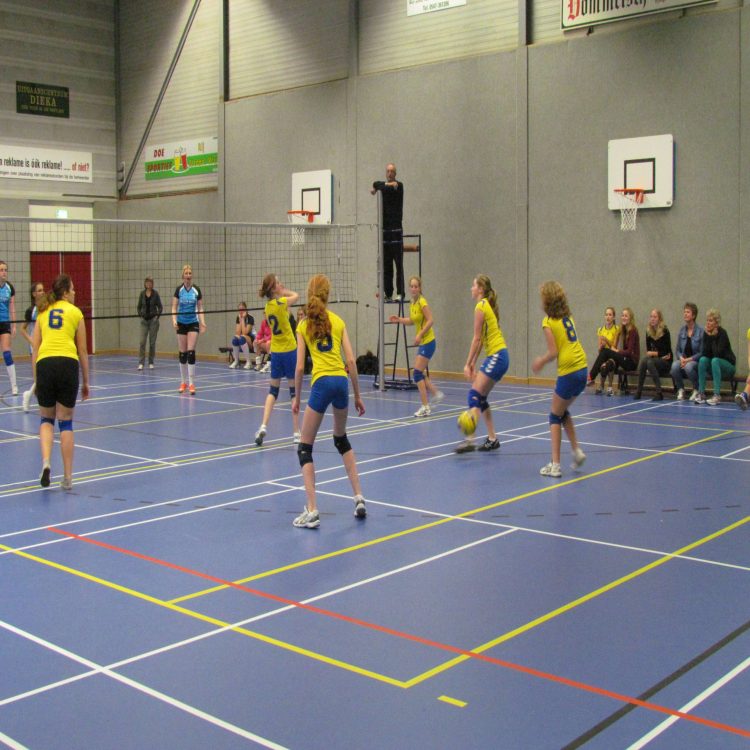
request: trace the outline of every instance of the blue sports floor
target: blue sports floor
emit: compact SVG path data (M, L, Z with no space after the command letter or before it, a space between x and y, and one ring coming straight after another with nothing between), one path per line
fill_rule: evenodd
M715 407L585 394L572 407L587 462L573 472L565 443L563 479L542 478L537 471L549 460L548 421L550 389L500 384L490 396L502 447L496 453L455 455L457 414L465 407L466 385L445 381L446 400L426 419L416 420L417 392L374 391L368 378L362 387L367 413L348 422L369 509L365 521L355 520L349 484L331 440L329 416L315 446L322 525L316 530L292 528L304 500L285 387L261 449L252 443L268 388L267 375L199 362L196 397L178 396L178 362L160 359L154 372L136 373L134 358L99 356L92 359L92 399L76 407L74 488L60 490L61 461L55 445L52 488L39 489L38 417L5 392L0 410L0 747L56 749L387 748L580 748L726 749L750 747L750 415L729 402ZM21 387L29 383L29 365L19 365Z

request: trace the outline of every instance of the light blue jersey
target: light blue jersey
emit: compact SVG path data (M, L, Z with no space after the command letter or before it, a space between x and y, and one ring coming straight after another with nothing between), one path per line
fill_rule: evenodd
M194 324L200 322L197 313L198 301L202 299L201 289L193 284L189 290L183 285L175 290L174 297L178 299L177 318L177 322L184 325Z
M0 289L0 323L5 322L11 322L10 311L11 300L15 295L15 290L11 283L6 281L6 282Z

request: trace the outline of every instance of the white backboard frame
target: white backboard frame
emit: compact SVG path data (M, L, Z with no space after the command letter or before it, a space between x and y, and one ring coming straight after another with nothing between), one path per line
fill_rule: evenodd
M331 224L333 216L333 178L331 170L319 170L292 174L291 210L307 210L313 212L313 224Z
M608 141L608 209L619 210L620 204L614 190L620 188L642 188L644 192L644 199L639 209L656 208L668 208L672 206L674 198L674 140L671 134L615 140Z

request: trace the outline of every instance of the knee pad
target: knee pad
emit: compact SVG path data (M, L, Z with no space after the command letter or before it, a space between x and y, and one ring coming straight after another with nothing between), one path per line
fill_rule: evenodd
M67 431L72 431L73 427L73 419L63 420L58 420L58 426L60 432Z
M341 436L334 436L333 439L334 445L338 451L342 456L351 450L352 450L352 447L345 432L345 434Z
M54 426L54 418L45 417L41 417L40 420L40 424L50 424Z
M188 350L187 353L187 363L191 365L195 365L196 361L196 355L195 350Z
M296 390L295 386L290 386L289 391L290 395L290 399L294 399L296 395Z
M570 414L568 410L565 411L561 418L561 423L563 423L570 418Z
M312 451L313 453L313 445L305 443L299 443L297 449L297 453L300 465L302 467L307 464L313 462Z
M182 364L186 364L188 360L188 353L186 352L180 351L179 354L179 362Z
M562 424L564 417L555 415L554 413L550 412L549 417L549 424L551 425L553 424L562 425Z
M269 388L269 394L273 396L275 400L279 397L280 387L271 385Z
M414 367L413 372L413 379L415 383L418 383L424 379L424 375L422 371Z
M233 346L240 346L244 343L244 339L241 337L237 336L233 337L231 342Z
M490 406L486 396L481 396L480 401L480 410L483 414Z
M478 391L473 388L469 390L467 401L469 409L476 408L481 409L481 403L482 397Z
M6 366L10 366L14 363L13 361L12 352L9 350L3 352L3 358L6 365Z

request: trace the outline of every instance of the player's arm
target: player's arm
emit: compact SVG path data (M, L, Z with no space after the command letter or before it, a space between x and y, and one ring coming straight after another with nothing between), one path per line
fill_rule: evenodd
M342 345L345 361L354 393L354 398L355 408L360 417L365 413L365 407L361 399L357 370L352 348L348 336L346 329L344 328L342 336ZM304 367L304 358L301 363ZM298 364L300 361L298 354Z
M555 340L551 330L547 327L543 327L543 331L547 346L547 353L535 358L532 364L532 371L537 374L547 363L557 359L558 352Z
M37 324L34 329L31 339L32 351L32 376L34 381L36 381L36 363L39 349L41 342L41 327L37 319ZM40 314L42 313L38 313L38 319Z
M176 330L178 325L177 320L178 301L177 292L172 299L171 311L173 326Z
M482 329L484 322L484 316L481 310L475 310L473 328L473 336L464 370L466 377L470 379L473 377L474 367L480 351L482 342Z
M392 323L398 323L406 325L412 325L413 321L409 318L405 317L400 317L396 315L391 315L388 320Z
M287 301L287 307L290 307L296 304L299 299L299 294L291 290L285 288L281 288L281 296L285 297Z
M295 386L295 395L292 401L292 412L298 415L300 408L300 404L302 384L304 373L304 369L306 358L306 344L303 335L297 332L297 355L294 380Z
M87 342L85 325L83 317L79 322L75 335L75 341L78 354L82 378L81 395L83 400L89 399L89 365L87 347Z
M199 322L199 328L201 332L204 332L207 328L205 321L204 309L203 305L202 296L200 296L196 303L196 309L198 314Z
M15 313L15 296L11 296L9 304L9 311L11 323L11 336L15 336L16 332Z
M32 345L32 339L28 332L28 327L31 323L30 319L25 319L21 326L21 335L25 338L29 345Z

